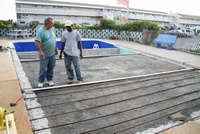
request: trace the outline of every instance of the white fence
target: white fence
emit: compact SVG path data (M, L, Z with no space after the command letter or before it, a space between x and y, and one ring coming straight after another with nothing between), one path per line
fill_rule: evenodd
M137 42L142 43L142 32L134 32L136 31L128 32L128 33L124 31L118 32L115 30L101 30L85 29L77 29L80 33L83 38L99 38L108 39L112 37L114 37L116 39L131 41L133 41ZM4 28L5 29L0 29L0 37L4 37L8 36L11 31L13 30L17 30L17 28L12 28L8 29ZM63 31L67 30L65 29L54 29L54 31L56 35L56 37L61 37ZM37 32L38 28L34 28L36 29L25 29L30 33L32 34L32 37L35 37Z

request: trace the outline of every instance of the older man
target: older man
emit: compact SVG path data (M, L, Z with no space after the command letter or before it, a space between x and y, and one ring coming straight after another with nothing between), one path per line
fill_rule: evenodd
M53 68L54 70L56 60L55 55L59 54L58 53L58 51L56 43L56 37L54 33L51 28L53 27L54 23L53 19L50 17L49 17L44 20L44 26L41 27L38 31L35 39L35 43L36 47L38 50L39 59L40 63L39 73L38 80L38 86L39 88L43 87L43 86L45 79L46 78L48 82L49 86L54 86L53 79Z

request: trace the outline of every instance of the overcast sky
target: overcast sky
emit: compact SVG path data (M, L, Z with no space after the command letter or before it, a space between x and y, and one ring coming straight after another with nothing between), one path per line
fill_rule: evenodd
M0 20L7 20L11 19L16 20L16 12L15 8L16 10L15 5L15 0L1 0L0 3Z
M200 16L200 10L198 2L198 0L129 0L129 6L132 8L149 10L158 11L162 11L168 13L172 12L173 13L180 13L190 15L195 15ZM117 0L61 0L63 1L73 2L88 3L105 5L122 6L122 5L117 4Z
M149 10L166 12L167 13L171 13L169 12L176 13L180 13L190 15L195 15L200 16L200 10L198 2L198 0L129 0L130 6L132 8ZM6 20L11 19L16 20L15 5L15 0L1 0L0 9L0 20ZM119 6L119 7L124 5L121 5L117 4L117 0L63 0L61 1L75 2L86 3L97 4L106 5Z

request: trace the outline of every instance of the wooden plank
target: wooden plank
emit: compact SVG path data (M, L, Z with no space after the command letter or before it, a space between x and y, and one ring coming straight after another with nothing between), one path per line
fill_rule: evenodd
M162 133L164 134L200 134L200 124L199 124L195 122L190 122L185 124L184 124L180 126L173 128L165 132Z

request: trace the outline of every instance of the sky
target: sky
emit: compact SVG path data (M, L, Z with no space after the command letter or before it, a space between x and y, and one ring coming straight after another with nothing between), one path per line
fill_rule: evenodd
M129 0L130 5L129 3L130 8L143 9L148 10L159 11L169 13L178 13L190 15L200 16L200 11L199 7L198 0ZM0 20L6 20L11 19L16 20L16 15L15 10L16 12L15 5L15 0L1 0L0 9ZM116 6L121 7L125 7L122 5L117 4L117 0L58 0L61 1L73 2L84 3L96 4L105 5Z
M200 16L200 11L199 7L198 0L129 0L129 6L132 8L149 10L166 12L167 13L171 13L169 12L175 13L179 13L183 14ZM117 4L117 0L61 0L64 1L73 2L86 3L97 4L106 5L119 6L125 7L125 6Z
M16 11L15 4L15 0L1 0L0 3L1 3L0 6L0 20L7 20L11 19L15 21L16 19Z

